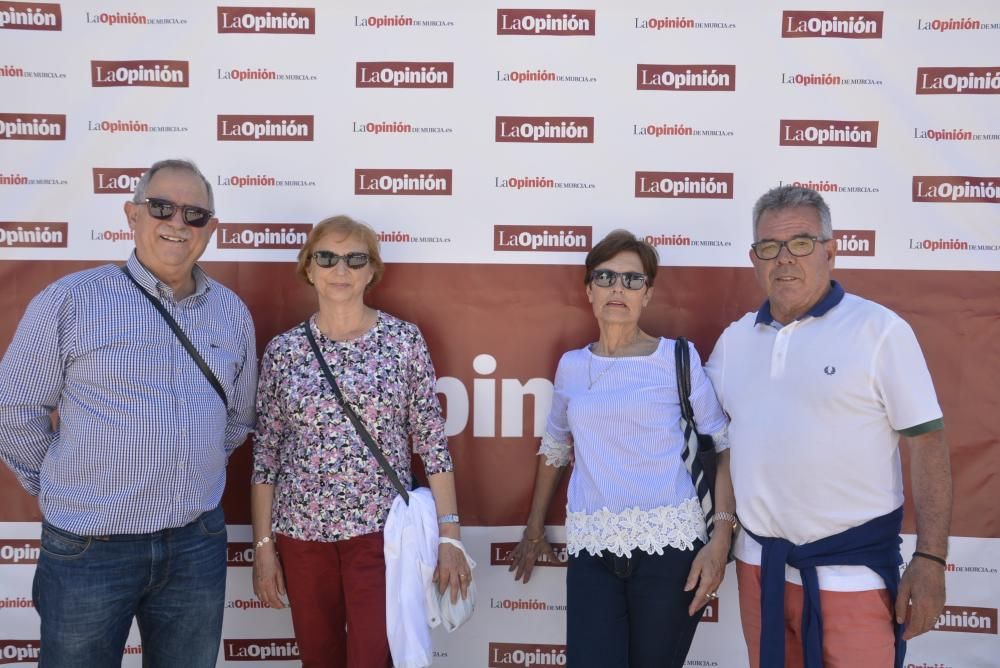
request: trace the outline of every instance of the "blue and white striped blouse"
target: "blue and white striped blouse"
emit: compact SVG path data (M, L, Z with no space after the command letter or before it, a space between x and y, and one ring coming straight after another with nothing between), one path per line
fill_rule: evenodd
M656 350L648 356L610 358L594 355L588 347L564 353L557 368L552 406L539 454L545 454L547 465L566 465L571 447L574 451L574 464L569 485L566 528L569 553L575 555L584 550L596 555L604 549L623 557L635 549L662 555L664 546L691 550L696 539L706 540L706 529L692 482L681 458L683 443L672 339L661 338ZM728 423L694 348L690 346L692 389L690 397L699 431L714 435L718 451L727 448L726 432Z

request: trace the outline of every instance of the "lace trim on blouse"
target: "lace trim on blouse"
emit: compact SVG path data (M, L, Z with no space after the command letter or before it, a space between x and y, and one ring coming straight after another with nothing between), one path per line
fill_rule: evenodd
M715 444L716 452L720 452L730 447L728 432L728 423L726 426L711 435Z
M545 456L547 465L554 467L563 467L569 464L571 446L569 442L559 442L547 432L546 432L542 438L537 454Z
M619 556L629 556L633 550L638 549L650 554L662 555L666 546L683 550L693 550L695 540L707 541L706 529L697 497L683 501L678 507L668 506L645 510L633 507L616 514L606 508L591 514L583 512L568 512L566 520L567 548L569 553L574 556L585 550L594 556L605 550Z

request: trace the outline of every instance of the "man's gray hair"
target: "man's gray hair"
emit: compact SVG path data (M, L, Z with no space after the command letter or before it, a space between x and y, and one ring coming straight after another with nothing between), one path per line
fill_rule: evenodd
M214 211L214 197L212 187L209 181L192 161L181 159L168 159L155 162L141 177L136 186L132 202L138 204L144 202L148 186L154 175L162 169L168 169L186 171L195 175L203 182L207 193L208 203L208 208Z
M823 198L818 192L812 189L789 185L785 185L771 189L757 200L753 209L753 237L756 241L760 217L767 211L778 211L790 208L804 206L814 208L818 213L821 225L821 236L825 239L833 238L832 220L830 210Z

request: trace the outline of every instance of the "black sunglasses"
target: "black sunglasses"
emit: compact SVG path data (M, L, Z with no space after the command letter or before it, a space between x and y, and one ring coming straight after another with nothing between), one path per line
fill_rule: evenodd
M590 278L592 283L603 288L610 288L621 278L622 286L627 289L632 290L641 290L646 283L647 276L639 272L624 272L620 273L607 269L600 269L591 271Z
M353 269L360 269L367 265L370 259L368 253L358 252L351 252L344 255L339 255L331 251L321 250L313 253L311 257L317 266L324 268L331 268L337 265L340 260L344 259L347 266Z
M197 206L179 205L166 199L151 197L140 203L147 205L149 213L153 218L160 220L169 220L174 216L176 209L181 208L183 222L192 227L203 228L211 219L215 212Z

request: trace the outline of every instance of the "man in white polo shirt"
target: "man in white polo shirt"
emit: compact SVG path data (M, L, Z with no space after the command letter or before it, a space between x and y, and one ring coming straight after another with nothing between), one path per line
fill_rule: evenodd
M924 358L910 326L891 310L846 292L830 276L836 253L829 209L817 191L784 185L763 195L753 208L754 241L749 255L758 280L768 297L761 307L726 328L705 368L730 419L731 470L739 518L745 529L735 543L742 622L752 668L783 668L787 666L864 668L902 665L906 640L931 629L945 601L944 571L951 509L951 474L941 412ZM904 498L898 441L901 434L908 438L917 533L916 551L900 580L899 532Z

